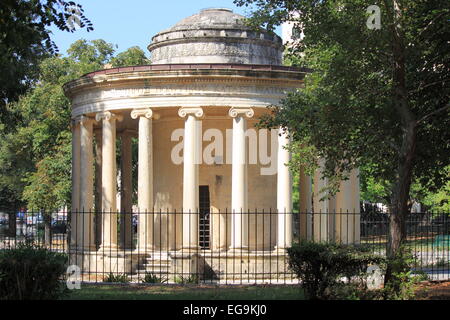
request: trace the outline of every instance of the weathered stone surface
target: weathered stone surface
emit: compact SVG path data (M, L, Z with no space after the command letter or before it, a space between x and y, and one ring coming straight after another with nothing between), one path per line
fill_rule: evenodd
M282 39L265 31L258 32L245 25L243 16L234 13L228 9L206 9L181 21L171 28L160 32L152 38L152 42L148 48L151 52L153 64L190 63L229 63L282 65Z

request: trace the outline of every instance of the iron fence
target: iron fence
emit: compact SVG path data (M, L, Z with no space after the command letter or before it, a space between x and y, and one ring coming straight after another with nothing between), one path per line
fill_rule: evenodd
M69 264L78 266L80 273L76 275L83 281L101 282L106 281L122 281L156 283L217 283L221 284L268 283L296 283L297 279L289 268L285 248L303 239L313 241L330 241L367 246L375 253L385 256L388 240L388 214L375 212L361 213L338 212L328 213L282 213L270 211L224 212L210 212L206 210L195 213L162 210L153 212L78 212L74 214L61 215L38 212L0 214L0 249L12 248L27 241L47 247L51 250L68 253ZM448 213L427 212L408 214L406 224L407 235L406 245L414 255L413 272L425 272L432 280L448 280L450 276L450 226Z

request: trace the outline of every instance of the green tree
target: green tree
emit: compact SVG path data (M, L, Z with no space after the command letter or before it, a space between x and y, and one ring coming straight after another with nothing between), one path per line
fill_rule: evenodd
M119 54L111 59L111 63L113 67L129 66L138 65L145 65L150 64L150 59L147 58L145 54L140 47L136 46L134 46Z
M0 80L0 121L6 125L11 124L12 117L6 112L6 104L15 101L30 88L39 76L39 64L42 60L58 51L57 47L51 39L51 32L49 27L53 25L64 31L73 32L77 27L84 28L88 31L93 30L91 22L85 17L81 6L72 1L54 0L2 0L0 11L0 66L2 73Z
M449 35L450 2L437 0L388 0L367 2L362 0L332 0L326 1L304 0L236 0L237 5L257 5L251 24L258 26L264 25L270 29L285 21L294 21L296 29L304 33L304 39L295 42L290 50L294 62L315 71L306 78L306 89L290 95L283 103L283 108L276 108L274 117L265 121L267 125L282 125L289 128L297 141L303 141L315 147L317 155L326 159L326 175L334 182L346 177L346 172L355 167L369 166L376 180L388 184L388 196L390 201L388 259L393 262L400 253L400 248L405 238L405 218L409 211L411 184L415 180L431 191L438 190L449 178L443 169L449 164L450 138L449 96L450 88L450 52L448 44ZM381 29L367 28L368 15L367 7L374 4L379 6L381 14ZM385 280L397 289L400 284L394 275L402 272L402 264L388 263Z
M114 58L114 46L102 40L94 40L89 42L85 40L78 40L70 46L67 57L56 56L45 59L39 65L40 75L39 80L33 88L16 102L8 105L9 111L18 121L17 125L11 130L0 130L0 189L10 191L4 195L12 199L0 199L0 205L11 211L12 201L22 205L26 204L30 209L44 211L49 213L64 206L70 206L71 182L71 131L70 127L71 113L70 103L64 94L62 87L64 83L78 78L85 73L101 69ZM144 53L134 48L118 55L127 63L141 63ZM45 215L47 224L45 238L48 242L50 238L49 216Z

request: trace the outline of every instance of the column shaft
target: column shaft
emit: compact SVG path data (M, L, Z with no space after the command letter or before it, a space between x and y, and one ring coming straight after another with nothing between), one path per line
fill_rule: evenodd
M314 241L328 241L329 226L328 222L329 216L329 204L328 193L323 190L328 184L328 179L323 177L323 172L325 168L325 163L324 159L319 159L319 167L316 171L314 175L314 212L313 217L314 231L313 229L314 237Z
M231 108L229 114L233 119L232 152L232 198L231 237L231 245L230 249L235 250L247 250L248 248L248 199L247 155L246 137L245 134L247 125L246 118L251 118L254 114L252 109Z
M101 246L102 232L102 129L100 128L95 130L95 191L94 198L95 202L94 206L95 210L95 218L94 216L95 224L95 242L97 247Z
M93 149L93 119L82 117L80 124L80 135L81 147L80 152L81 156L80 169L81 173L80 178L80 209L82 210L82 214L78 219L77 228L78 226L78 235L82 235L82 238L77 240L78 242L78 247L82 246L85 250L89 250L93 248L94 239L93 230Z
M182 223L183 227L182 246L183 249L192 249L197 250L199 247L199 168L201 149L201 123L197 118L203 117L203 110L200 108L180 108L178 112L179 116L185 118L184 138L183 147L183 210Z
M153 145L152 136L152 120L142 116L139 119L139 140L138 163L138 202L139 212L140 212L138 229L139 235L139 243L140 249L147 250L153 248L153 165L153 156L152 149Z
M353 209L354 213L353 218L353 234L352 243L360 244L360 209L360 178L359 176L360 172L359 168L352 170L350 177L350 181L352 186L353 204Z
M199 204L199 197L198 193L199 185L199 172L197 159L199 146L198 135L198 121L194 114L188 114L185 121L184 151L183 152L184 161L183 170L183 248L198 248L198 244Z
M117 190L116 150L116 119L115 115L109 112L105 112L102 114L97 114L97 121L102 120L102 207L103 211L102 218L103 223L102 248L105 249L117 249L117 206L116 202Z
M72 248L76 248L78 245L77 237L77 233L81 232L78 227L78 222L81 216L80 209L80 155L81 142L80 131L80 125L78 120L74 120L72 128L72 197L71 226L71 240L70 244Z
M279 135L278 142L278 162L277 185L277 207L278 211L277 228L277 249L284 249L292 246L292 175L288 165L291 159L291 154L286 148L289 143L289 137L280 131L281 135Z
M153 250L154 246L153 236L154 232L153 213L153 148L152 121L153 113L151 109L137 109L132 111L131 116L134 119L139 119L138 128L139 126L138 139L138 208L139 212L138 221L138 250L140 251Z
M121 134L121 230L120 228L121 244L122 248L128 249L132 249L132 177L132 137L130 132L126 131Z
M312 240L312 184L311 177L306 174L304 167L301 166L299 176L299 198L300 220L300 238L304 240Z
M358 169L353 169L348 176L348 180L341 181L339 191L336 195L336 227L337 241L348 244L351 243L359 242L359 222L360 224L359 214L360 210L359 205L359 186Z

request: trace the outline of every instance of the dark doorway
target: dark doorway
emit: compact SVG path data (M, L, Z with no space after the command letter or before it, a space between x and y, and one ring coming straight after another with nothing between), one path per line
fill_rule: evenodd
M199 244L201 249L210 249L210 201L209 186L199 186L199 207L200 211L199 224Z

